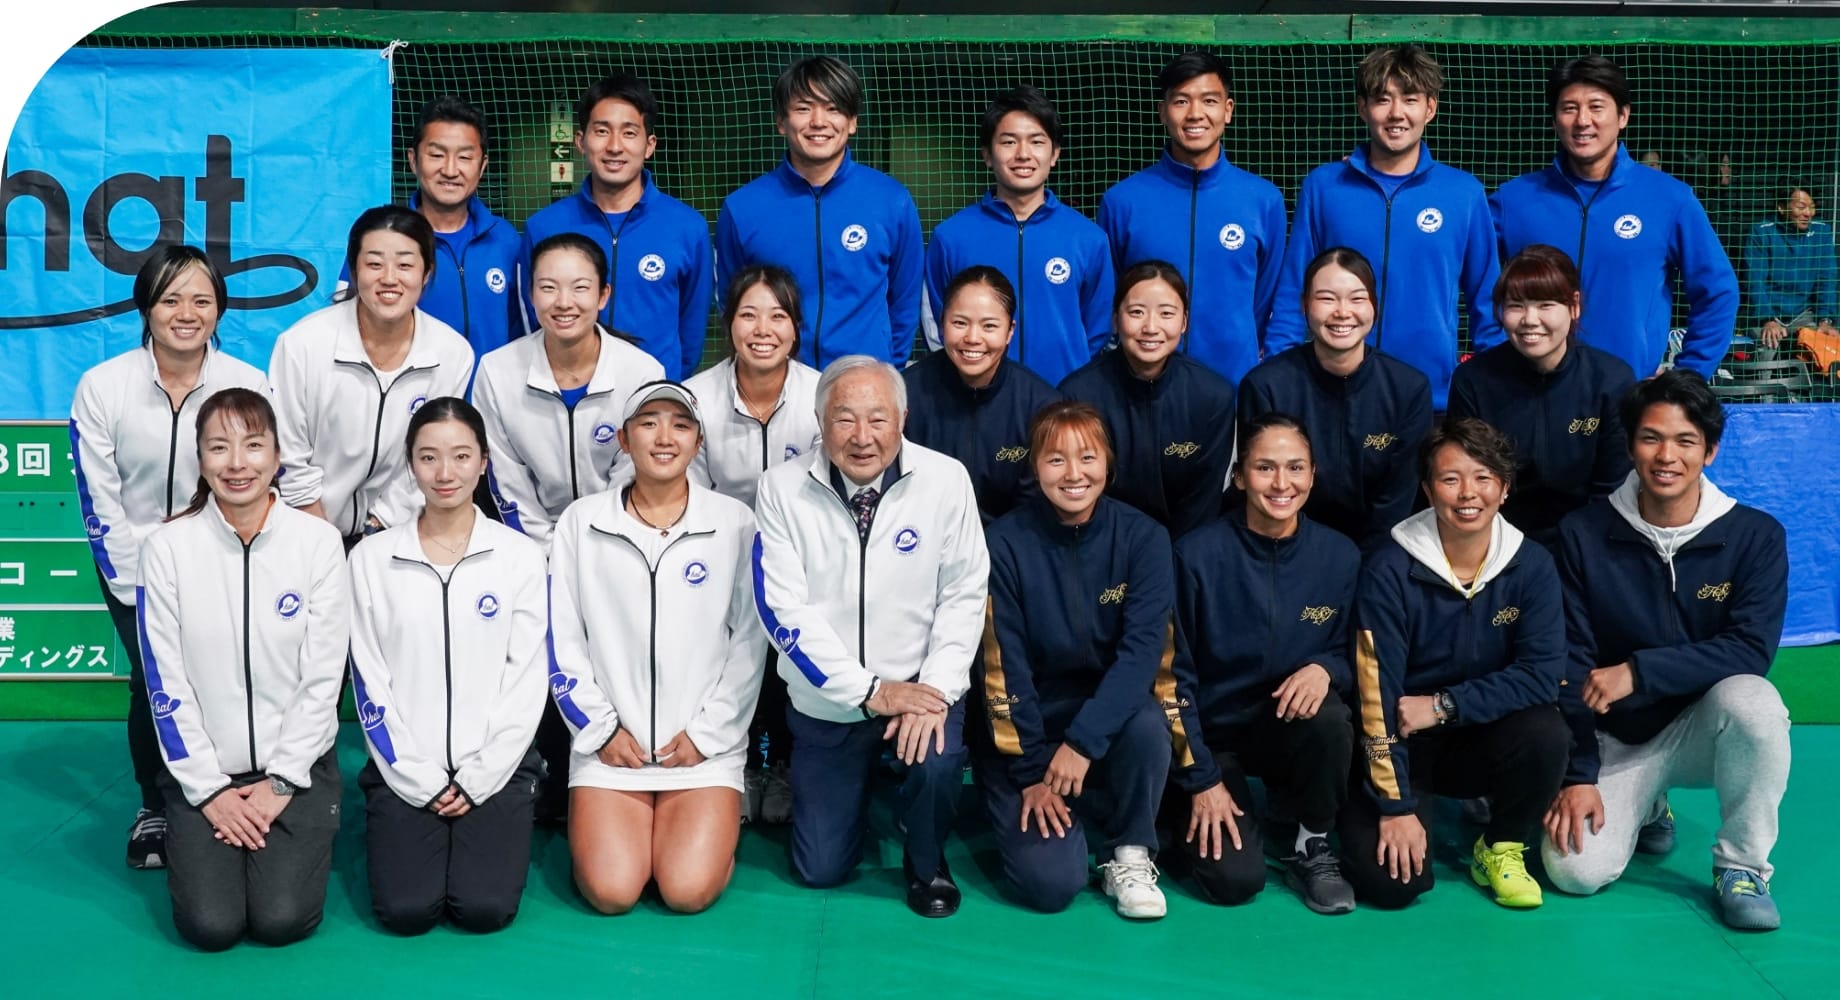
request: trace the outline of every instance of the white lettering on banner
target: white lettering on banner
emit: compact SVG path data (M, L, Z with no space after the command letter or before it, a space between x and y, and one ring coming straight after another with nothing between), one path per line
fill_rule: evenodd
M6 474L10 467L8 447L0 443L0 475Z
M10 616L0 617L0 641L16 641L16 619Z
M22 442L17 445L18 476L23 477L33 476L50 477L50 444L42 442Z
M0 585L24 586L26 582L26 567L25 562L0 562Z

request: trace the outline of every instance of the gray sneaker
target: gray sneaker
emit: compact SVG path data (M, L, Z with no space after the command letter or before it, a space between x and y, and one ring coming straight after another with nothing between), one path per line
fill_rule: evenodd
M741 823L752 823L759 814L765 781L765 772L750 768L744 771L744 788L741 806Z
M1300 895L1306 906L1316 913L1330 915L1352 912L1356 907L1354 891L1343 875L1339 860L1324 837L1311 837L1306 843L1302 854L1292 853L1280 858L1286 884Z
M759 812L761 822L769 824L785 824L790 822L792 817L792 795L789 778L789 765L776 762L765 771Z

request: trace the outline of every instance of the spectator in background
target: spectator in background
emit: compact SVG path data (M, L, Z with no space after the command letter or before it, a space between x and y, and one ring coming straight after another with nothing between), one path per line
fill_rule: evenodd
M1756 223L1744 246L1746 307L1765 359L1782 350L1785 339L1792 341L1804 330L1811 329L1829 336L1836 334L1836 252L1833 228L1817 218L1817 203L1807 185L1786 179L1777 187L1776 208L1779 218Z

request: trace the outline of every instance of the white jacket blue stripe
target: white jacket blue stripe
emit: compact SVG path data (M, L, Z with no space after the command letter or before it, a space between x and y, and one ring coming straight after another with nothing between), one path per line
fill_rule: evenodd
M472 397L485 422L490 453L489 484L505 524L546 545L554 522L574 499L604 490L616 471L628 463L616 437L628 397L642 384L664 378L664 369L650 354L601 328L601 350L585 395L571 411L562 401L540 332L524 336L482 358Z
M454 783L473 805L483 802L503 789L531 745L546 696L545 660L547 615L544 553L534 542L480 515L463 554L451 570L428 562L412 523L367 538L351 552L352 671L355 699L374 763L393 792L415 807L425 807Z
M283 471L276 484L284 501L296 508L322 502L326 518L348 537L359 533L367 516L374 515L387 526L410 522L423 502L410 474L403 442L411 414L429 398L463 396L473 373L474 355L466 340L445 323L418 309L414 316L415 332L405 362L392 379L385 381L371 363L359 336L355 298L309 314L277 338L269 366L269 380L273 384Z
M72 404L69 430L80 508L93 555L115 599L131 604L135 601L140 546L163 519L186 505L197 485L196 416L205 399L223 388L246 387L268 396L268 383L260 370L218 350L208 351L195 386L175 408L161 385L151 349L142 346L116 356L87 371L80 380Z
M990 561L970 477L959 461L904 440L899 451L900 474L880 498L867 542L860 542L854 517L830 484L831 464L823 453L773 468L762 477L756 503L760 535L754 549L754 577L760 620L781 653L779 670L788 685L791 704L806 716L829 721L857 721L872 678L927 683L956 703L970 687L972 661L982 633Z
M264 771L302 787L311 786L311 765L332 746L337 729L336 706L348 650L349 620L347 573L340 534L329 523L276 502L261 530L246 547L210 500L200 513L169 522L152 532L141 554L142 582L138 596L138 625L150 702L162 757L189 802L198 807L231 785L232 776Z

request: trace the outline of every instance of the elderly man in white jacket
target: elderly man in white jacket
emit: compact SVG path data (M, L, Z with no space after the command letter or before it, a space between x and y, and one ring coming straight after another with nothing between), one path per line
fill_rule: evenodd
M779 670L788 685L792 734L793 868L805 883L819 888L843 882L861 858L869 776L888 739L907 768L901 791L909 907L924 916L943 917L956 912L960 895L943 858L943 843L956 815L963 758L963 704L987 595L988 554L967 470L954 459L903 440L907 392L896 368L866 356L848 356L831 363L817 385L816 402L824 448L809 459L783 463L762 475L757 501L759 534L753 555L760 620L780 652Z

